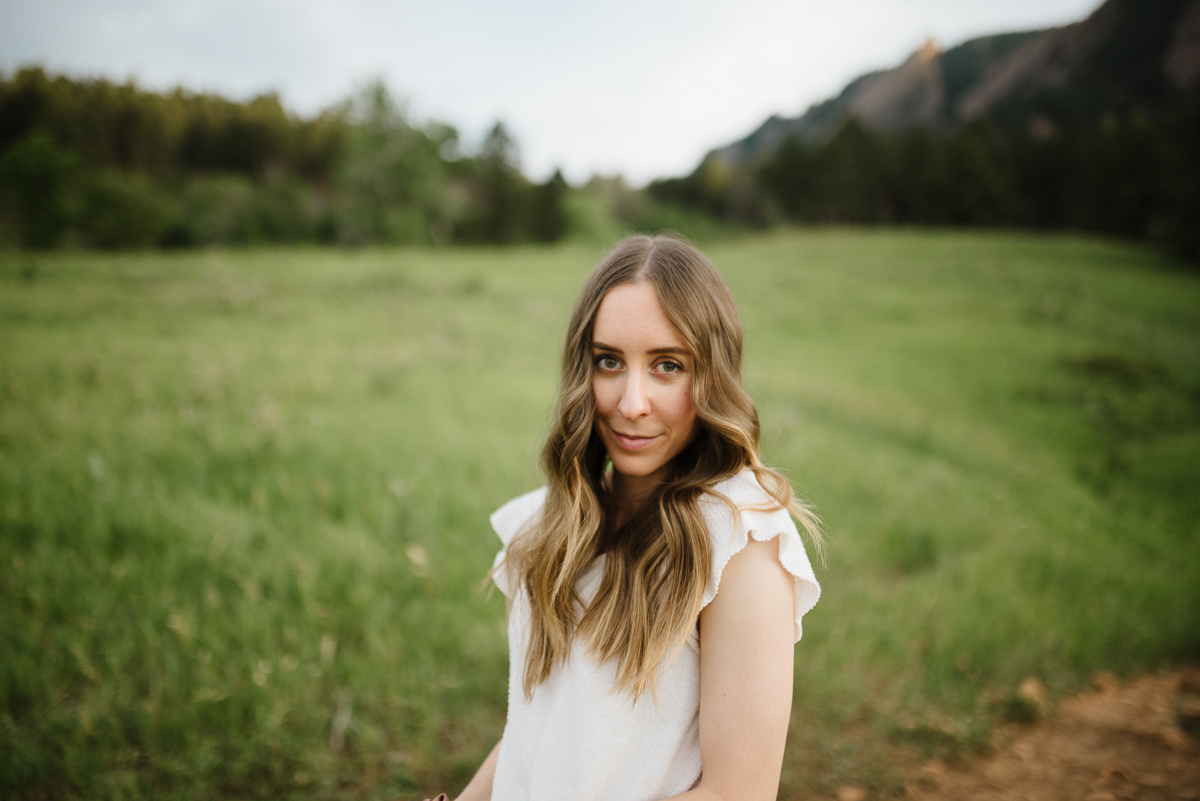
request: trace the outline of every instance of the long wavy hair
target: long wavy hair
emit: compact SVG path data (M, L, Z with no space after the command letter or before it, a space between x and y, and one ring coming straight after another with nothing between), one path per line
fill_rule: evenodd
M554 421L541 458L549 489L541 512L525 525L508 547L505 563L511 586L522 586L529 600L530 624L522 685L527 699L569 655L573 637L581 637L596 660L616 662L616 687L636 699L648 688L654 692L658 664L677 655L696 623L713 561L709 534L698 501L706 494L715 495L736 513L733 503L713 490L715 484L749 468L775 503L774 509L788 509L819 547L821 540L816 516L796 499L786 478L761 463L759 451L760 424L755 406L741 384L743 337L740 317L732 293L715 267L692 245L671 237L632 236L617 244L593 270L573 311L563 352L560 388ZM666 480L640 512L614 532L605 524L615 512L615 501L605 487L608 456L594 425L592 333L595 317L604 296L616 286L648 280L664 312L695 358L691 400L697 420L695 437L669 464ZM602 553L607 555L599 588L585 609L575 583L591 562Z

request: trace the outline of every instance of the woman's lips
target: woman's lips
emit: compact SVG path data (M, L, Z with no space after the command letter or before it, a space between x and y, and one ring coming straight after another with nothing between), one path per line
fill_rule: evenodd
M614 431L613 434L617 442L624 450L631 451L637 451L644 448L654 441L658 437L652 436L631 436L622 434Z

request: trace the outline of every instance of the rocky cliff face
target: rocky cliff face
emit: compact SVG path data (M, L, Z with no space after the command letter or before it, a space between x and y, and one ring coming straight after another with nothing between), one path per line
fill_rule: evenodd
M959 122L987 115L1006 127L1025 127L1038 120L1047 120L1054 124L1091 124L1105 114L1123 113L1135 108L1148 109L1185 98L1195 88L1200 67L1200 0L1109 0L1084 21L1046 32L993 64L964 96L954 111Z
M809 141L818 141L831 136L850 116L877 130L893 131L915 126L943 128L955 120L954 110L962 97L990 67L1026 42L1042 38L1046 32L1030 32L986 37L971 40L943 53L933 41L928 41L897 68L865 74L854 80L835 98L816 104L796 119L773 116L746 138L713 152L709 157L734 170L751 165L770 155L786 138L794 136Z
M1165 70L1176 87L1181 91L1190 92L1200 87L1200 2L1193 2L1180 18L1164 63Z
M847 103L847 115L857 117L872 127L882 130L894 130L917 125L934 125L939 124L945 99L945 83L941 67L941 51L931 39L897 68L876 74L864 81Z
M1200 0L1109 0L1085 20L1059 28L975 38L943 52L932 42L927 42L900 66L856 78L835 98L817 104L796 118L773 116L746 138L714 151L705 158L733 172L750 167L768 157L790 136L814 142L829 137L851 116L877 131L896 131L915 126L947 130L985 115L1004 127L1051 133L1063 124L1093 121L1105 113L1161 104L1200 92Z

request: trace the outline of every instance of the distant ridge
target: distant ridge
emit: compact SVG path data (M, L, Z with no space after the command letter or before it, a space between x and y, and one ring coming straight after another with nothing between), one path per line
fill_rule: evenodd
M1200 82L1200 0L1108 0L1085 20L1058 28L993 35L972 39L943 52L930 40L896 68L866 74L850 82L837 97L815 104L797 118L772 116L745 138L711 152L705 158L734 173L763 162L790 136L814 143L832 136L850 117L877 131L897 131L916 126L945 131L986 115L1005 127L1047 133L1074 122L1092 122L1103 113L1161 104L1181 95L1195 94Z

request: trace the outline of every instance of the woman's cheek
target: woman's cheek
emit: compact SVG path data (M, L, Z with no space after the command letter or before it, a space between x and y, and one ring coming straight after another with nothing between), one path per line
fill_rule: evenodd
M620 382L613 378L600 378L593 383L593 391L597 408L602 415L609 416L619 403L621 390Z

